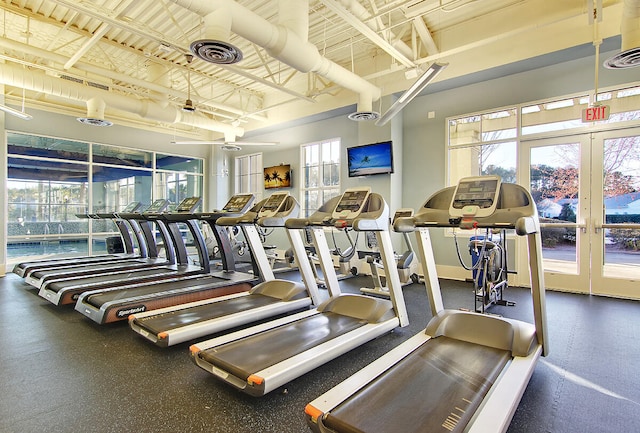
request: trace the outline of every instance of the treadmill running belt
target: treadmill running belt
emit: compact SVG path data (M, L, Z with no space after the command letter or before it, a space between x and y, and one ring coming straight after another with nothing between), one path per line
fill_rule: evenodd
M93 271L105 273L113 270L124 269L127 267L134 267L149 264L148 260L140 259L124 259L120 261L114 261L103 263L99 263L87 265L70 265L58 268L50 268L36 271L31 274L31 278L38 279L55 274L71 273L76 273L80 272L89 273L89 271Z
M258 294L253 294L216 302L206 304L147 317L136 319L135 322L146 330L156 335L161 332L167 331L184 326L222 317L235 313L246 311L278 302L282 301L279 299Z
M175 273L175 269L167 267L159 268L129 270L128 272L115 272L104 275L89 276L81 278L72 279L53 282L47 285L47 289L56 292L69 287L86 286L87 290L93 290L91 285L98 285L103 286L104 284L111 283L114 285L133 284L136 280L161 274L166 274L170 272Z
M342 433L374 432L378 433L447 432L462 432L489 390L511 357L510 352L461 341L442 336L430 340L403 359L382 375L331 411L324 421L328 427Z
M198 277L175 281L167 282L148 283L140 286L124 289L106 289L90 295L83 301L97 308L108 302L135 297L151 295L156 293L173 291L205 284L213 285L219 282L224 282L228 283L228 280L214 277L210 275L199 275Z
M197 356L245 381L250 375L339 336L367 324L366 321L333 313L324 313L313 315L279 327L235 341L203 351Z

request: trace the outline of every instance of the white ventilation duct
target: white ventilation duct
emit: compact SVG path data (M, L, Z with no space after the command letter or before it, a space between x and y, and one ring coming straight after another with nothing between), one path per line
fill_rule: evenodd
M226 139L230 137L241 137L245 134L243 128L215 121L198 114L190 113L185 113L167 103L160 103L149 100L140 100L130 97L66 80L49 76L43 73L15 66L7 63L0 68L0 84L12 86L66 99L88 103L92 99L96 100L89 104L98 104L88 108L89 113L87 117L91 117L91 110L95 110L96 114L100 115L100 100L108 107L137 115L148 120L166 123L179 123L207 130L223 133Z
M279 24L274 25L255 13L231 0L171 0L175 3L193 12L205 17L205 39L213 37L216 42L211 48L217 55L210 55L206 47L197 40L194 54L204 60L214 63L217 58L227 59L228 56L218 52L224 42L237 50L229 41L219 41L228 26L230 31L265 49L269 55L303 73L313 72L324 77L340 86L358 93L360 101L370 101L368 105L381 97L380 89L359 76L322 56L314 45L308 42L308 0L279 0Z
M622 40L621 47L621 52L612 57L604 62L604 66L610 69L620 69L640 66L640 0L624 0L621 24L621 36Z
M102 99L98 98L91 98L86 101L87 105L87 116L77 118L78 121L85 124L93 126L100 126L105 127L112 126L113 123L105 119L104 115L106 104Z

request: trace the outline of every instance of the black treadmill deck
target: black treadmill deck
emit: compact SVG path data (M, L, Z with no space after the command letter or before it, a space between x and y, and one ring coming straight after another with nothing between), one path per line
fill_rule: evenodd
M366 321L347 316L331 313L322 313L313 315L279 327L200 352L198 356L211 364L228 372L241 379L246 380L250 375L276 364L323 343L367 324Z
M251 294L253 295L242 296L222 301L210 303L151 316L135 319L135 323L151 333L156 335L160 333L192 324L227 316L234 313L245 311L269 305L282 300L275 298L258 294Z
M156 267L149 269L135 269L124 272L115 272L103 275L89 276L68 280L63 280L52 282L47 285L47 289L55 293L68 288L75 288L80 286L84 287L86 291L109 287L111 285L133 284L139 281L141 282L151 277L171 272L175 273L177 269L168 267Z
M482 401L486 394L511 358L511 352L452 339L442 336L428 341L351 397L333 409L323 421L326 426L338 432L345 433L372 431L379 433L462 432Z
M84 302L99 309L107 302L155 295L166 292L175 292L181 289L207 284L210 285L218 283L228 283L228 280L205 274L201 274L193 277L175 281L161 282L154 284L145 284L135 287L123 289L106 289L103 291L98 291L94 294L89 294Z

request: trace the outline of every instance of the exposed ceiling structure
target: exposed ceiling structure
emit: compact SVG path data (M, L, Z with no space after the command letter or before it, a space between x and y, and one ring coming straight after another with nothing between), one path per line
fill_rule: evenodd
M356 103L356 120L374 120L384 109L382 96L405 91L432 62L449 63L437 80L453 78L618 35L626 28L621 49L640 46L640 0L205 0L0 0L0 86L4 85L5 103L74 115L92 125L118 124L161 130L196 139L233 141L247 132ZM631 62L637 62L640 57L637 50L631 54Z

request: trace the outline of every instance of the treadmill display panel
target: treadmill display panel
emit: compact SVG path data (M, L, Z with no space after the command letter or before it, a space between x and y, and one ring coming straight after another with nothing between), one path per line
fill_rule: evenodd
M414 210L410 208L406 208L404 209L398 209L394 214L392 221L392 223L396 221L396 219L405 217L409 217L413 216L414 212Z
M129 213L134 212L140 208L141 204L140 202L132 202L128 204L121 212L125 213Z
M243 194L239 195L234 195L225 205L222 210L225 212L234 213L239 213L243 212L248 205L253 201L254 197L252 194Z
M145 211L145 212L152 213L157 213L161 212L165 210L168 204L168 201L164 199L158 199L153 202Z
M289 195L288 191L281 193L275 193L270 196L262 207L259 212L259 217L270 217L276 214Z
M367 198L370 193L370 188L361 188L359 189L349 189L344 192L340 200L333 213L333 218L355 218L361 211L365 204Z
M451 216L466 216L485 217L491 215L495 211L497 204L500 190L501 178L498 176L480 176L478 177L470 177L461 179L457 186L451 203L449 212Z
M176 212L187 213L192 213L199 205L201 201L201 197L190 197L185 199L176 207Z

